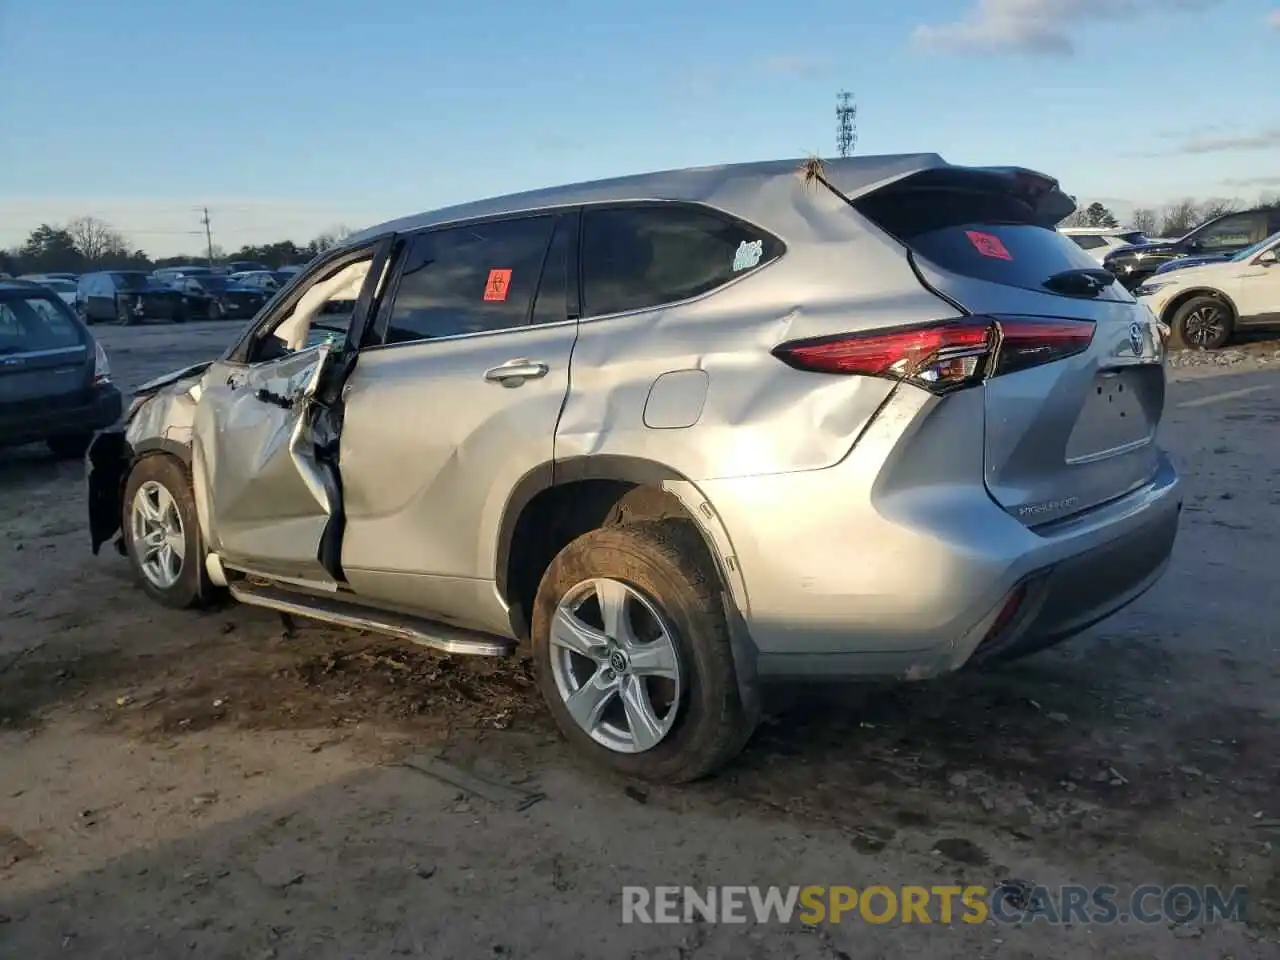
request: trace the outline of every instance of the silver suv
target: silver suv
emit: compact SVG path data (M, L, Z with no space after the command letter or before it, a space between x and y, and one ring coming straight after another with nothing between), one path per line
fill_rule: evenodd
M89 455L93 549L115 536L151 598L176 608L202 604L225 592L245 603L395 635L453 653L500 655L528 642L546 702L565 737L627 775L679 783L710 773L740 751L757 721L761 677L927 677L1040 649L1088 627L1142 594L1166 569L1182 507L1175 471L1154 440L1165 397L1164 347L1153 317L1054 226L1073 208L1053 179L1024 169L958 167L926 154L694 168L537 191L412 216L365 231L316 261L279 292L222 358L146 385L132 403L123 432L101 434Z

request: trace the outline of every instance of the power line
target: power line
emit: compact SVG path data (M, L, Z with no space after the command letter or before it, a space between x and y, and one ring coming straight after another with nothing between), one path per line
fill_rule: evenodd
M843 158L851 155L857 142L857 132L856 127L857 107L853 100L853 94L847 91L840 91L837 95L837 105L836 109L837 123L837 146L839 156Z

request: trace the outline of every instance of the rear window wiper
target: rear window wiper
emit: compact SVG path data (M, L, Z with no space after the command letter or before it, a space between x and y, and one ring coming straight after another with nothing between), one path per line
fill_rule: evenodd
M1070 296L1095 297L1115 282L1115 276L1104 268L1075 268L1052 275L1041 284L1052 292Z

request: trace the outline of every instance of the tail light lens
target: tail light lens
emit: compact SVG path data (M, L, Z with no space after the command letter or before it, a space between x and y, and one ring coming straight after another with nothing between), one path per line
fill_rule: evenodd
M875 330L783 343L772 351L777 358L796 369L821 373L872 376L908 381L938 395L975 384L991 376L1015 372L1070 357L1087 350L1096 327L1092 321L1021 317L990 317L978 316L915 326Z

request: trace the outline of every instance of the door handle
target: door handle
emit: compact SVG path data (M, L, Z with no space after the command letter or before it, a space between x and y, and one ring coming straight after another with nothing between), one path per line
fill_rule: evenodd
M484 377L487 382L501 383L505 386L515 387L520 385L526 380L544 377L549 371L548 364L521 358L509 361L486 371Z

